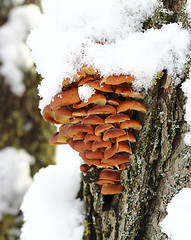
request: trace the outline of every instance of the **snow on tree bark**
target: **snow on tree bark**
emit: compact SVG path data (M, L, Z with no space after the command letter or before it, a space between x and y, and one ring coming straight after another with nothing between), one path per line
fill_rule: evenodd
M85 203L86 218L85 219L85 227L83 239L88 240L100 239L133 240L166 239L166 235L162 233L159 223L166 215L166 206L175 194L185 187L191 187L190 174L191 169L190 162L191 150L184 142L184 133L188 130L188 126L184 120L184 110L185 98L181 88L181 84L174 86L171 78L165 69L162 74L157 78L147 96L144 100L144 105L148 108L147 117L137 114L136 118L143 124L143 128L138 137L138 141L133 149L134 154L130 158L130 164L123 170L121 178L122 185L126 188L122 194L110 196L103 196L100 192L100 187L93 183L91 184L84 182L83 187L83 199ZM173 16L166 21L165 16L155 16L149 20L149 24L157 26L157 21L153 24L152 21L157 19L158 23L165 21L175 22L181 19L186 28L189 24L183 10L186 1L164 1L165 6L170 10L174 11Z

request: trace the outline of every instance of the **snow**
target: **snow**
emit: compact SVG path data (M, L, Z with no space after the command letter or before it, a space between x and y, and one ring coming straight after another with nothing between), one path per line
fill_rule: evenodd
M33 4L28 4L30 5L21 6L13 8L10 12L8 17L8 21L0 28L0 60L2 63L0 71L0 74L4 77L12 92L19 97L22 96L25 90L25 86L23 82L24 72L30 69L34 65L33 60L29 49L26 43L26 39L31 29L35 26L40 15L40 11L38 7Z
M78 87L78 91L79 97L81 100L82 101L83 101L87 102L90 97L95 93L95 89L93 88L92 88L86 84L85 84L82 86Z
M54 239L59 240L67 239L68 240L81 240L83 232L83 223L84 219L83 214L83 202L76 198L78 192L80 187L80 172L79 168L80 162L79 155L67 145L57 146L57 165L47 167L42 169L35 175L33 184L25 196L23 203L21 208L24 214L24 225L21 231L21 240L41 240L43 239L50 240Z
M21 4L23 4L25 0L8 0L9 2L15 6Z
M162 29L151 29L144 31L142 27L144 21L153 14L156 9L162 6L161 2L157 0L91 0L91 5L89 0L58 0L54 1L48 0L43 0L42 5L44 14L40 20L37 28L29 36L28 43L31 48L34 59L37 66L37 70L44 78L39 87L39 92L42 99L40 103L40 108L43 109L46 105L50 103L52 97L60 91L63 79L68 77L72 78L80 69L84 65L92 66L100 72L101 76L106 76L116 74L132 74L135 78L134 86L137 90L146 89L152 86L152 82L156 75L164 69L168 69L169 73L174 78L176 83L184 70L184 65L187 60L185 55L189 52L190 36L189 32L183 29L181 25L176 23L163 26ZM98 44L99 41L104 44Z
M23 149L18 150L11 147L7 147L0 151L0 221L4 214L11 214L15 215L19 212L21 203L24 195L26 191L29 187L32 181L30 174L30 165L34 162L34 158L30 155Z
M191 212L191 188L184 188L176 195L174 197L168 205L167 208L168 215L167 215L160 224L161 228L162 226L162 231L167 234L170 240L190 240L191 238L191 224L190 220Z

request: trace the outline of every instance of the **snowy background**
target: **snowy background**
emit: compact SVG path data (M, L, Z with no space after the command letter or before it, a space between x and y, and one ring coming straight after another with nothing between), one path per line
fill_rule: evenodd
M45 14L41 15L39 9L34 5L16 7L10 12L8 20L0 29L0 59L2 63L0 74L4 76L13 93L21 97L25 89L23 82L23 73L33 65L33 61L29 49L25 43L29 31L37 25L28 38L28 45L30 46L37 69L44 79L39 87L39 91L42 98L40 105L41 109L48 104L53 96L60 91L63 78L74 76L84 65L93 66L103 76L115 74L132 74L135 78L134 88L145 92L151 87L155 76L164 69L168 69L168 72L173 78L176 85L184 72L188 54L190 54L190 32L182 28L181 23L165 25L160 29L150 29L143 32L143 22L149 17L153 15L155 10L162 7L161 2L157 0L92 0L90 5L88 0L42 0L42 7ZM26 190L31 186L24 198L21 208L24 214L25 223L22 229L21 240L27 240L56 239L81 240L83 232L83 203L76 198L80 185L80 174L79 170L80 160L76 153L67 146L57 147L56 165L42 169L35 175L33 183L30 174L30 165L36 160L23 150L18 150L11 148L0 150L0 219L5 213L17 214ZM164 232L173 240L190 240L191 234L190 230L189 217L191 213L191 189L183 189L178 195L173 198L167 208L168 215L160 224ZM191 127L191 99L190 95L191 83L191 72L189 78L181 85L187 99L185 119ZM191 146L191 131L185 135L185 143ZM191 18L191 4L189 0L185 9ZM16 6L24 1L11 1ZM92 9L97 9L97 14L92 14ZM97 44L98 41L104 44Z

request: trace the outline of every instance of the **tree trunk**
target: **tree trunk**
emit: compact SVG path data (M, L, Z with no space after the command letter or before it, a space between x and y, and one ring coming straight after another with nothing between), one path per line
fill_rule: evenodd
M52 126L44 121L38 108L39 99L37 89L37 87L41 80L40 76L36 72L34 67L25 73L24 80L26 90L22 97L18 97L12 93L4 78L0 74L0 87L1 91L0 98L0 105L1 109L0 114L0 131L1 135L0 142L0 150L8 146L24 149L35 158L36 162L32 167L32 175L37 172L41 168L54 163L54 147L50 146L47 139L50 137L51 133L55 132L55 127ZM9 233L10 229L15 228L20 228L22 217L16 224L15 220L15 216L6 215L2 221L0 221L0 240L12 239ZM12 1L2 0L0 2L0 28L7 20L9 11L13 6L9 3ZM31 0L24 3L27 4L40 2L38 1Z
M185 187L191 187L191 181L190 176L191 166L190 162L191 150L184 142L184 133L188 131L188 127L184 120L184 110L185 98L181 89L181 85L174 86L171 78L165 69L162 77L157 78L143 102L148 110L146 116L139 114L133 117L143 123L143 129L137 136L137 143L133 147L133 154L130 158L130 164L122 171L121 182L125 189L122 194L103 196L100 192L100 186L94 183L90 184L84 181L83 188L83 199L85 203L86 216L85 221L84 240L145 240L166 240L166 235L162 233L158 223L166 216L166 206L175 194L181 189ZM167 14L166 18L159 12L145 23L145 29L154 26L161 27L160 23L175 22L182 19L185 27L188 26L187 17L182 14L185 1L164 1L164 4L168 9L173 11L173 17Z

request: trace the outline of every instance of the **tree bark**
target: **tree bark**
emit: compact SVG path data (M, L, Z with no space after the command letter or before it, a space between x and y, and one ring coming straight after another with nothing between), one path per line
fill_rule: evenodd
M184 142L184 133L189 130L184 118L184 110L185 98L181 89L181 84L174 86L173 81L165 69L162 77L157 78L147 95L144 99L143 103L148 110L146 115L137 114L133 117L143 124L143 129L137 136L137 142L133 147L133 154L130 158L130 164L122 171L121 182L125 189L122 194L103 196L100 192L100 186L94 183L83 182L83 199L85 203L85 210L86 214L85 221L85 228L83 238L85 240L166 240L166 235L162 233L160 228L159 223L166 215L166 207L174 195L178 193L183 187L191 187L191 181L190 177L191 167L191 149ZM166 20L163 16L157 13L145 24L146 29L153 25L161 28L160 22L175 22L184 18L184 26L187 26L187 19L183 12L185 1L176 1L164 1L164 5L173 12L172 16Z
M55 127L52 126L44 121L38 108L39 99L37 89L37 87L41 80L40 76L36 72L34 66L27 72L25 72L24 81L26 87L26 91L22 97L15 96L11 91L4 78L0 74L0 87L1 91L0 98L0 108L1 106L0 115L0 131L1 135L0 142L0 150L8 146L24 149L35 158L36 162L31 168L32 174L33 175L41 168L54 163L54 154L55 150L54 147L49 145L48 139L55 131ZM22 221L22 217L19 217L20 221L16 220L15 216L6 215L2 221L0 221L0 240L10 239L14 239L10 234L10 229L15 228L19 229ZM9 12L13 6L6 0L0 0L0 28L7 21ZM40 1L28 0L24 4L36 3Z

